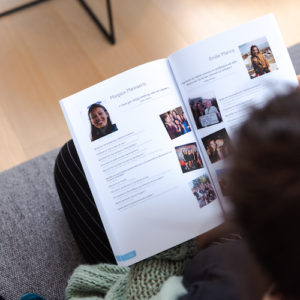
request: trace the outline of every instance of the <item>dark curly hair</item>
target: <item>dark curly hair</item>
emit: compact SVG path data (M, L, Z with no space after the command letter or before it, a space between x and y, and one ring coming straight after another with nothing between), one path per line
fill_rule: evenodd
M242 228L249 243L250 248L256 256L258 261L268 274L275 284L278 290L288 297L299 299L300 295L299 281L300 263L300 243L298 239L300 226L300 91L298 90L272 100L263 108L253 110L248 119L242 126L237 134L233 149L232 164L230 174L230 187L231 198L234 205L236 221Z

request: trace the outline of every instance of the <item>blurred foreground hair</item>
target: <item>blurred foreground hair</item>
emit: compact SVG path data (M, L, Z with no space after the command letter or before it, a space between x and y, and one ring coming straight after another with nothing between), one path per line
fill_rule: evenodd
M300 269L300 243L299 239L300 219L300 91L296 90L286 95L276 97L262 108L253 110L248 119L242 126L237 134L232 157L232 165L230 175L230 188L231 198L235 208L235 217L238 224L242 227L251 249L261 265L273 281L280 292L289 297L299 299L300 295L299 275Z

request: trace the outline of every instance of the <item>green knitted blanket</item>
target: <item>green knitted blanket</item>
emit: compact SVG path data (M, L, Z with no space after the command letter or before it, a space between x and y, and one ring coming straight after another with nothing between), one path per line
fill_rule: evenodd
M116 265L105 264L91 265L82 265L76 268L68 283L66 290L66 300L98 300L102 299L111 300L123 300L127 299L134 300L149 299L160 291L161 286L169 277L182 275L185 266L189 259L194 256L197 250L196 240L192 240L170 249L157 255L133 265L130 267L120 267Z

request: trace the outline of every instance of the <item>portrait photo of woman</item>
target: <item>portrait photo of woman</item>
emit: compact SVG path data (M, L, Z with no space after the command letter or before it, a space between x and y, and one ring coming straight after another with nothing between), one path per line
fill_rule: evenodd
M253 40L239 46L239 49L244 63L250 77L250 79L260 78L260 77L273 71L278 70L278 68L273 52L269 43L266 37L262 37L255 40Z
M270 72L270 67L269 63L265 57L260 51L256 45L252 45L250 49L252 66L253 66L256 76L259 76Z
M116 124L112 124L109 114L106 108L102 105L98 103L94 103L89 107L88 112L88 116L90 121L91 129L91 141L94 141L102 137L110 134L118 130Z

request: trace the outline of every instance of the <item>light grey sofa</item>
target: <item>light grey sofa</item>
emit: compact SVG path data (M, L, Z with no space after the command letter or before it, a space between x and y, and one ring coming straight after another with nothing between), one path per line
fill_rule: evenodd
M0 174L0 295L7 300L18 300L22 294L29 292L37 292L49 300L57 300L64 299L64 291L68 278L75 267L84 261L79 252L65 219L54 184L53 173L54 163L58 150L54 150Z

